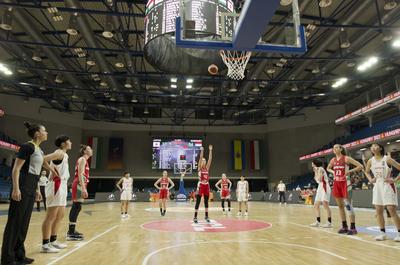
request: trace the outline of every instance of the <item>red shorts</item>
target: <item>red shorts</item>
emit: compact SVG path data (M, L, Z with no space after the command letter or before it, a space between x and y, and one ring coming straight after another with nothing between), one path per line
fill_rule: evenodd
M159 199L167 199L168 197L168 189L160 189L159 192Z
M335 198L348 198L347 181L334 181L333 186L333 188L332 193Z
M201 196L209 196L210 192L210 188L209 184L202 184L200 183L199 185L197 194Z
M230 191L228 190L222 190L221 193L221 198L225 198L230 197Z
M82 188L78 181L76 179L76 181L74 180L72 184L72 200L75 201L82 201L85 199L82 196ZM85 188L87 188L87 183L85 183Z

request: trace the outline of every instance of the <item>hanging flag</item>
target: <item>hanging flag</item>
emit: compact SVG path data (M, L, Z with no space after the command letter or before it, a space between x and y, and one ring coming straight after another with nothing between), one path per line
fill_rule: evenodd
M109 138L108 154L107 169L112 170L119 170L123 168L123 153L124 139L122 138Z
M233 155L233 169L236 170L244 170L245 168L245 153L244 155L245 149L244 142L241 140L233 140L233 149L232 147L233 152L232 157Z
M260 162L260 141L258 140L254 140L250 141L250 155L251 169L254 170L259 170L261 169Z

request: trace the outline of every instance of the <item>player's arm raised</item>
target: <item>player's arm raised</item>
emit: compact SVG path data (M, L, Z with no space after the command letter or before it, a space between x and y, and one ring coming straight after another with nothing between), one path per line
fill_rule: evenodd
M212 154L213 146L211 145L209 145L209 155L207 163L207 170L209 170L211 165L212 159Z
M200 166L204 155L204 147L200 147L200 152L198 164L198 170L200 170Z
M332 168L333 166L333 157L328 165L327 169L327 173L328 172L332 174L333 176L334 174L334 172Z

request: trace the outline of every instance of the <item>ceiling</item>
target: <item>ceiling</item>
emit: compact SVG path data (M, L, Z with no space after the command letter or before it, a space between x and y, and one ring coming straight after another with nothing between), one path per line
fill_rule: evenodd
M161 72L149 64L144 57L144 24L145 0L109 1L84 0L22 1L1 0L0 5L0 15L12 7L12 30L0 29L0 60L13 71L13 75L1 78L0 93L22 96L20 99L43 98L43 106L65 112L84 112L85 119L140 124L203 125L216 126L250 124L266 124L271 117L283 118L301 114L305 107L322 108L327 105L346 104L350 111L366 103L367 97L372 100L396 89L395 76L400 74L400 50L392 47L393 40L400 37L400 4L390 10L383 9L386 1L364 0L335 0L329 7L320 8L317 0L300 0L301 22L306 28L308 51L305 55L265 54L261 53L253 54L248 64L246 78L238 83L226 78L224 70L215 76L206 75L184 76ZM370 71L360 72L356 70L357 66L371 56L375 56L380 60ZM290 15L290 7L281 6L271 21L278 23ZM269 40L280 37L274 35L274 26L269 25L263 38ZM348 77L348 82L339 88L331 87L341 77ZM185 88L186 78L193 78L193 86L189 90ZM77 35L67 34L68 27L78 29ZM77 14L76 26L70 26L70 18ZM171 80L177 76L177 88L170 88ZM103 36L103 31L110 31L113 35L110 39ZM236 1L236 6L239 10L243 1ZM57 13L48 7L57 7ZM347 38L341 33L342 29L346 32Z

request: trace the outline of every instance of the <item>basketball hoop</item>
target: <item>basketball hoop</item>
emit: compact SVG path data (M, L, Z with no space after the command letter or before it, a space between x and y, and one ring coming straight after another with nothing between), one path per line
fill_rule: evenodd
M222 59L226 66L227 66L228 70L227 76L232 79L236 80L240 80L244 78L245 76L244 74L246 67L251 55L251 51L228 51L220 50L220 54Z

